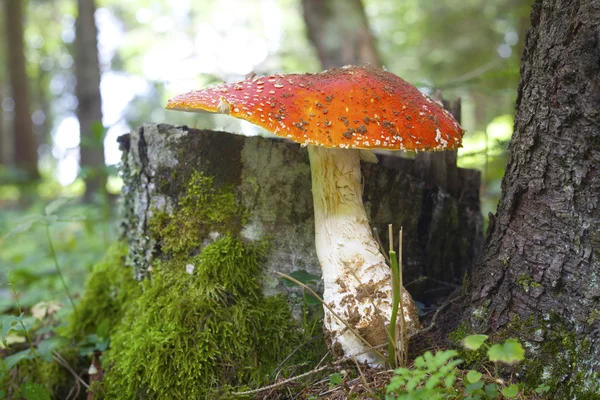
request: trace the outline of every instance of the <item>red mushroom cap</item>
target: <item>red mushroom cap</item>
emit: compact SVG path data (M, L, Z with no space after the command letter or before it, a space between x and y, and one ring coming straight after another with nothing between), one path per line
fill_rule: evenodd
M392 73L371 66L357 67L352 66L311 74L297 74L262 76L253 75L238 83L220 85L213 88L189 92L175 97L168 102L167 109L190 111L205 111L223 113L252 122L279 136L290 139L305 145L367 149L408 150L447 150L460 147L463 131L456 120L443 108L423 94L416 88Z

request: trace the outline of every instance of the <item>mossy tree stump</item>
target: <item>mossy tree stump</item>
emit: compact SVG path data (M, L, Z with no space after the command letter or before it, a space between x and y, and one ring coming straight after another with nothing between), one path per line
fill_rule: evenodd
M129 245L128 263L134 267L136 278L143 279L155 261L163 257L165 240L151 229L158 216L168 214L181 207L180 201L193 174L198 173L211 179L215 189L227 187L233 192L236 204L244 209L243 216L224 229L252 242L266 240L271 244L266 254L263 281L265 294L288 293L292 300L298 296L274 276L276 270L287 274L300 269L319 276L320 270L314 247L314 227L309 160L306 149L286 141L235 135L230 133L191 129L184 126L144 125L119 139L124 152L122 168L125 184L123 192L124 216L122 223L123 233ZM459 194L454 196L434 184L424 182L414 176L416 163L412 160L379 154L379 164L362 164L364 180L364 201L372 226L382 233L382 241L387 248L387 224L392 223L396 229L404 228L404 282L418 281L407 288L421 302L432 303L448 294L454 285L458 286L473 263L482 242L482 219L479 209L479 171L458 169L458 182L452 191ZM184 223L180 229L169 232L183 240L193 240L200 248L222 233L215 227L187 229ZM188 210L210 213L218 220L218 212L229 213L223 204L213 204L210 210Z

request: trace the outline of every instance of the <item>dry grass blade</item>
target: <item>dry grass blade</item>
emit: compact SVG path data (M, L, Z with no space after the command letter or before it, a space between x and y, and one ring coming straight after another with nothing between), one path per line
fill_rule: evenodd
M78 382L88 389L89 389L89 385L76 373L68 363L58 352L54 351L53 350L52 355L54 360L59 364L69 371Z
M263 391L271 390L278 387L297 380L314 374L336 366L352 359L357 356L365 353L371 351L371 348L362 352L349 357L342 358L322 367L314 369L305 373L284 380L270 385L247 391L241 392L232 392L231 395L247 395L259 393ZM378 348L386 345L387 344L382 344L378 346Z
M384 247L379 236L379 234L377 228L373 227L375 228L372 228L374 236L377 242L381 253L384 257L386 260L387 264L391 266L392 264L390 259L387 253L385 252Z
M375 395L374 394L369 385L361 369L359 364L354 356L353 355L352 359L354 362L360 375L362 381L364 386L371 395Z
M399 338L402 342L401 347L397 353L398 360L398 365L403 367L407 365L408 361L408 339L406 336L406 324L404 312L403 299L403 272L402 255L403 233L403 229L401 226L399 233L399 240L398 263L399 266L398 271L399 304L401 312L400 326L401 326ZM398 338L396 338L396 343L398 343Z

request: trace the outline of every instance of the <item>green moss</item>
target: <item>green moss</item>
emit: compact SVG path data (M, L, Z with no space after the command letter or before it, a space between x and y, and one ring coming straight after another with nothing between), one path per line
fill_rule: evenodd
M196 171L192 174L184 195L179 199L177 212L173 214L162 211L155 211L154 217L149 221L149 228L151 233L160 243L163 253L169 253L175 255L188 255L190 251L200 249L210 232L217 232L221 234L234 234L240 231L241 227L245 222L245 211L237 202L231 186L215 188L213 184L213 178L205 176Z
M556 315L549 315L542 322L532 317L525 320L515 317L501 330L491 336L488 344L504 342L507 338L519 338L527 354L524 361L513 367L500 366L499 374L513 375L517 371L517 381L524 386L526 392L533 392L540 384L549 385L548 398L560 398L595 399L600 398L600 376L594 372L600 366L593 354L591 341L585 337L578 337L574 330L567 327L562 319ZM465 364L471 368L477 368L477 364L487 364L487 358L485 346L477 351L467 351L462 348L461 342L464 337L481 332L474 331L467 322L463 322L449 337L455 344L459 352L459 358L465 360Z
M527 292L532 288L538 288L542 286L541 284L533 280L534 279L525 273L523 273L517 278L516 283L523 288L524 291Z
M554 398L560 398L595 399L600 397L600 376L593 371L598 368L598 362L593 355L590 339L583 337L578 337L574 330L566 326L562 318L557 315L549 315L541 322L532 317L524 321L514 318L497 336L502 340L509 337L520 337L528 355L522 363L517 367L521 369L521 379L529 389L534 389L541 384L550 386L549 394Z
M454 331L449 334L448 338L453 342L455 347L459 354L459 358L463 360L467 366L474 368L487 362L486 350L485 346L475 351L468 350L463 347L462 342L467 336L480 333L478 332L473 332L467 322L462 322Z
M215 391L226 386L253 385L264 383L265 378L298 342L286 300L280 297L263 298L260 281L262 246L244 244L239 240L227 235L206 246L199 255L190 259L179 257L158 263L151 278L142 283L143 293L128 309L123 322L112 337L112 344L105 361L109 367L102 388L106 398L134 399L142 395L146 398L213 398ZM186 265L194 265L193 275L186 272Z
M600 308L596 307L590 311L589 316L587 322L590 326L591 325L596 321L600 320Z
M121 320L128 303L139 296L141 292L139 284L133 277L133 270L125 265L124 259L127 253L127 248L124 243L116 242L109 248L102 261L95 266L86 284L86 290L77 307L77 314L72 314L67 336L77 339L80 339L86 335L96 333L97 327L101 324L108 325L109 334Z
M221 397L231 387L253 386L265 383L267 376L299 344L300 336L291 315L287 301L282 297L264 297L262 289L262 259L268 247L265 243L247 244L237 237L245 218L245 211L237 202L231 187L214 187L212 178L194 172L173 213L156 211L149 225L152 236L158 241L161 250L160 259L155 259L146 279L140 285L140 293L134 300L125 302L125 314L112 333L110 347L105 354L106 375L98 389L105 398L133 399L141 397L150 399L183 398L197 399Z

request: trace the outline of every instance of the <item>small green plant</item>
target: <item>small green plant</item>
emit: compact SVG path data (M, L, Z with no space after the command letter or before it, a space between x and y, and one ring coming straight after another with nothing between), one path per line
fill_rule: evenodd
M422 356L417 357L414 362L414 368L399 368L394 371L395 375L391 380L386 389L386 400L397 399L409 400L426 399L444 399L446 394L454 393L453 387L456 381L457 373L456 367L464 361L457 359L453 359L459 354L454 350L446 350L444 351L439 351L434 354L428 351Z
M485 343L488 339L488 335L473 335L466 337L463 341L463 346L469 350L477 350L483 346L488 348L487 354L490 362L499 362L510 365L516 364L524 359L524 350L521 344L515 339L507 339L503 344L496 344L489 346Z
M329 384L330 388L333 388L339 385L343 382L346 372L347 371L341 370L343 371L332 373L329 377Z
M64 277L56 252L54 242L51 235L50 226L58 222L65 222L78 221L85 218L81 216L75 216L65 217L57 215L58 210L71 201L71 199L61 197L51 202L45 206L43 215L35 214L23 218L20 222L7 236L11 236L28 231L36 224L44 225L46 238L51 257L55 267L59 279L72 307L75 315L77 311L74 301Z
M483 373L475 370L469 370L463 378L464 387L458 387L456 384L459 371L456 367L464 361L457 359L458 352L454 350L443 350L434 354L428 351L422 356L415 358L413 368L398 368L386 388L386 400L398 399L407 400L426 400L449 399L482 400L505 398L515 398L521 391L518 384L501 385L502 380L491 377L490 382L486 384ZM524 359L524 349L516 339L508 339L504 343L489 345L485 342L490 338L486 335L472 335L465 338L462 343L467 350L478 350L483 346L487 348L488 361L510 365L514 365ZM541 394L549 390L549 387L540 385L535 393Z
M541 384L535 389L535 393L536 393L540 395L545 393L549 391L551 387L545 384Z
M78 353L73 341L64 330L69 313L56 298L55 287L62 292L73 311L71 315L76 318L79 309L74 300L81 286L85 271L90 262L100 255L100 251L74 255L70 253L81 246L87 250L91 247L103 245L94 234L95 229L88 230L85 225L76 221L91 220L80 216L81 212L92 215L95 207L75 205L69 208L65 207L72 199L60 198L45 205L35 204L32 208L33 214L13 220L0 218L0 228L7 233L0 237L0 243L10 244L0 257L0 264L6 263L11 266L11 274L7 276L6 282L13 292L13 296L3 298L0 304L0 346L8 354L0 360L0 398L49 399L53 396L61 397L61 390L69 382L72 364ZM102 346L102 342L90 337L94 351ZM17 235L26 236L28 240L13 240ZM80 343L82 358L85 343ZM96 228L99 221L95 219L91 222ZM76 374L72 377L83 382ZM37 251L46 247L47 251Z
M29 348L6 357L0 360L0 382L4 381L10 372L20 361L28 359L33 359L38 375L43 376L40 358L52 352L53 347L49 346L50 339L45 340L40 343L37 350L33 343L32 336L30 331L34 321L25 318L22 308L18 299L18 294L9 276L8 279L9 284L15 296L19 316L5 316L2 321L2 329L0 338L4 347L8 348L7 336L13 333L17 333L22 332L26 338ZM46 388L39 384L34 382L25 382L15 389L27 400L33 399L50 400L50 394ZM7 393L0 389L0 398L4 398Z
M404 307L402 300L403 281L402 276L402 227L399 232L399 251L397 256L393 248L393 239L392 226L390 223L389 228L389 241L390 245L389 254L389 259L392 276L392 312L390 317L390 321L388 335L388 362L391 367L402 367L406 365L407 361L407 351L408 343L405 330ZM398 321L398 310L400 309L400 332L397 332L396 328Z

